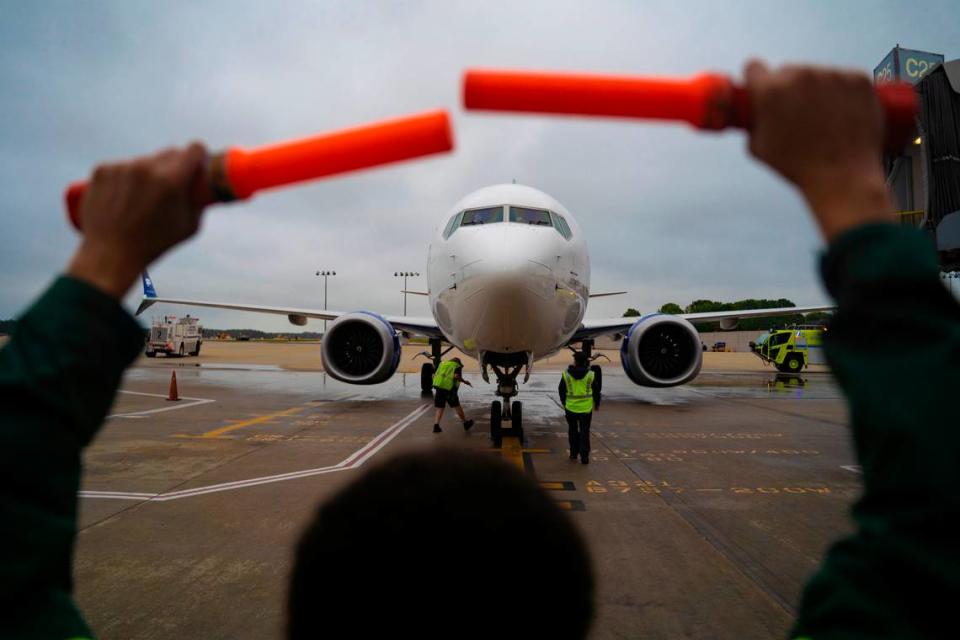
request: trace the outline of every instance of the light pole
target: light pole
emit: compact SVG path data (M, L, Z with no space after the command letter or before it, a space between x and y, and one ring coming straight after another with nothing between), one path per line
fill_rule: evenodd
M404 277L403 294L404 305L403 308L403 315L406 316L407 314L407 277L418 277L421 275L417 272L412 272L403 271L399 272L395 272L394 275L396 277Z
M329 270L324 270L322 271L317 271L315 275L318 276L322 276L324 279L324 306L323 308L325 312L327 309L327 281L328 277L337 275L335 271ZM327 321L325 318L324 323L324 338L327 328Z

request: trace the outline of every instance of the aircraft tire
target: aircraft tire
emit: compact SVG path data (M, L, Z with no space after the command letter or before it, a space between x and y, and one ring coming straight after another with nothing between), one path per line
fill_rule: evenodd
M154 351L146 351L145 354L148 358L155 358L156 356L156 352Z
M594 381L595 386L598 391L602 391L603 376L602 372L602 368L598 365L591 365L590 369L593 371L595 376Z
M517 437L522 441L523 437L522 412L522 402L518 401L514 401L512 404L512 427L516 433Z
M423 363L421 368L420 377L421 390L424 395L432 394L432 382L434 371L433 365L430 363Z
M502 407L501 402L499 400L491 402L490 427L490 434L495 448L500 448L502 444Z

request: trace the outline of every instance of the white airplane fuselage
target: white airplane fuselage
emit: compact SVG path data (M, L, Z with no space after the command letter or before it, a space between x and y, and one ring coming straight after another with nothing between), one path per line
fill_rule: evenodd
M447 339L465 353L482 360L485 354L525 354L535 359L543 358L564 347L580 325L586 310L589 295L590 267L587 247L579 225L567 209L547 194L527 186L504 184L484 188L467 195L446 214L435 232L429 248L427 272L431 312ZM484 215L491 220L469 224L461 212L485 210ZM456 215L466 223L457 227L453 219ZM500 221L496 219L496 207L502 207ZM551 212L548 223L543 213Z

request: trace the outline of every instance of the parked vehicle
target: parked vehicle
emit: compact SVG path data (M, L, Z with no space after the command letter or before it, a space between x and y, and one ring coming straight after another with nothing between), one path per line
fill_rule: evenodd
M147 357L155 357L157 353L163 353L169 356L199 356L202 343L202 327L199 323L199 319L189 316L179 319L175 316L166 316L162 318L154 318L147 343L145 353Z
M751 351L767 363L774 364L778 370L788 373L797 373L810 364L826 364L822 348L822 341L826 328L820 325L798 325L786 329L772 330L758 337L756 341L750 343Z

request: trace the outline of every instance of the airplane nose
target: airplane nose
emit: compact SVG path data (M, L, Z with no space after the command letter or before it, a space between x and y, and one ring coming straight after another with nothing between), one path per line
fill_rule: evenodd
M468 251L462 256L463 274L465 278L479 276L510 281L514 277L532 273L550 272L551 260L556 260L556 256L539 255L543 251L538 251L536 246L524 246L516 242L517 238L508 235L510 231L517 232L506 227L499 229L485 229L483 234L478 234L476 241L471 243Z
M515 243L485 241L482 245L473 247L473 260L465 260L458 289L466 305L462 310L472 328L473 338L478 349L503 353L512 353L530 350L544 338L544 332L553 333L553 329L543 325L555 314L556 296L556 280L547 260L542 260L528 251L519 253Z

